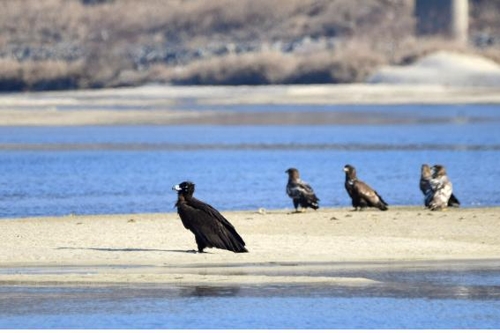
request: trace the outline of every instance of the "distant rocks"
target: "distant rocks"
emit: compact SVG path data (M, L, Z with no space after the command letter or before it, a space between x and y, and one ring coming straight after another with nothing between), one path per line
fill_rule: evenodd
M34 61L55 60L71 62L80 59L84 56L84 52L83 48L75 44L69 43L58 43L53 45L47 46L19 45L8 45L0 50L0 58L12 58L21 62L29 60Z
M149 45L145 44L129 44L123 47L122 53L131 61L136 69L141 70L147 68L151 65L160 63L168 65L184 65L196 60L223 56L231 54L242 54L270 50L279 51L283 53L308 53L333 48L337 40L332 37L322 37L314 38L306 35L305 37L286 41L282 40L271 42L253 41L231 42L215 42L195 48L189 48L180 43L170 43ZM84 59L94 54L82 45L66 42L60 42L55 44L35 46L28 44L22 44L8 45L0 50L0 58L8 58L15 59L21 62L28 61L44 61L49 60L70 62Z
M156 63L161 63L169 65L182 65L197 60L223 56L231 54L241 54L271 50L286 53L308 53L315 52L320 50L333 49L336 43L337 39L333 37L321 37L315 38L308 36L287 41L281 40L270 42L255 41L229 42L216 42L195 48L188 48L181 45L140 45L130 47L128 53L136 67L140 69Z
M114 2L114 0L80 0L82 4L87 5L96 5L108 3Z

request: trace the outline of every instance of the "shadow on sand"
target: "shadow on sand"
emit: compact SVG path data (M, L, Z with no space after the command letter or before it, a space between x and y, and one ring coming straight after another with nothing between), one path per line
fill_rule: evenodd
M147 249L139 248L102 248L88 247L90 248L82 247L58 247L57 250L90 250L94 251L113 252L160 252L183 253L197 253L197 251L193 250L178 250L156 249Z

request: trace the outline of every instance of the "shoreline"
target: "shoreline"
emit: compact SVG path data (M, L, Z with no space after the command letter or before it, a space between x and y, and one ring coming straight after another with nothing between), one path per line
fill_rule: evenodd
M171 288L194 287L266 287L282 285L343 287L352 288L363 288L381 286L387 283L387 281L364 277L367 275L390 272L397 274L410 271L419 272L454 272L459 275L469 271L499 272L500 259L448 259L446 260L410 260L359 262L318 262L312 263L297 262L256 264L251 262L246 265L225 267L223 265L187 267L151 266L115 266L111 265L95 266L18 266L0 267L0 288L12 286L39 287L107 287ZM200 269L205 270L201 274Z
M450 209L443 212L432 212L416 206L396 206L385 212L374 210L355 212L349 207L329 208L292 215L291 210L253 211L222 211L223 215L231 222L246 241L249 253L238 254L218 249L207 249L207 253L199 254L192 251L195 247L194 236L184 228L176 213L42 217L35 217L0 220L3 229L0 246L0 285L36 285L157 284L177 286L200 285L294 284L324 284L348 286L367 286L378 282L359 275L345 277L338 273L346 270L359 271L365 269L390 269L409 267L481 267L498 266L500 255L500 207Z
M327 84L323 85L221 86L173 86L165 85L95 90L58 91L34 93L0 94L0 126L122 126L155 125L285 125L307 124L312 125L344 125L374 122L366 111L363 118L348 111L330 112L278 111L271 110L273 106L300 105L304 107L322 105L346 106L351 105L371 105L378 106L411 104L426 105L452 104L457 105L480 104L500 105L500 87L458 87L439 85L429 85L349 84ZM244 112L228 111L223 108L230 106L248 106L271 105L269 111L248 110ZM388 119L390 125L395 119Z

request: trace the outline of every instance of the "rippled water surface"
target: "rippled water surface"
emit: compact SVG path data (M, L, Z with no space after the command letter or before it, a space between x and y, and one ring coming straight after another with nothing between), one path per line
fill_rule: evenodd
M301 171L302 178L312 185L320 199L322 207L348 206L350 202L343 187L343 166L348 163L357 167L359 178L370 184L392 205L421 205L423 200L418 184L421 163L444 164L454 185L454 192L464 207L500 205L500 167L500 110L496 105L311 106L246 105L242 106L221 106L220 109L242 114L246 112L286 112L290 110L313 117L317 114L348 115L360 121L347 125L229 126L203 125L139 126L25 127L0 127L0 217L47 215L158 212L171 212L176 195L169 189L185 179L197 183L196 196L221 210L242 210L291 208L291 202L285 193L286 169L293 166Z
M61 286L0 286L0 328L214 328L315 328L319 329L346 328L428 329L432 328L453 329L482 329L500 328L500 274L498 262L492 261L479 267L470 262L458 265L445 262L428 266L424 263L406 267L391 268L392 264L375 267L341 268L337 264L314 273L322 276L363 277L376 280L377 284L350 286L322 284L299 285L186 286L182 287L158 285L85 286L81 287Z

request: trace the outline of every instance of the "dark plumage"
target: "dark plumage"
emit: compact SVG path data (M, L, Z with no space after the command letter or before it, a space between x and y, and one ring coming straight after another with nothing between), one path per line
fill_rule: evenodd
M430 166L424 163L421 167L421 175L419 185L419 187L424 196L424 205L428 208L434 194L433 192L430 181L432 177L432 172Z
M314 191L310 185L300 179L299 171L295 168L290 168L285 172L288 173L288 182L286 188L286 192L290 198L292 198L295 209L297 212L299 206L306 210L309 207L315 210L319 208L318 202L320 201L315 194Z
M178 213L185 228L190 230L194 234L198 249L201 254L206 247L210 248L214 247L235 252L248 252L245 247L245 243L232 224L226 219L213 207L193 197L196 184L186 181L172 187L172 189L178 192L178 199L176 205Z
M365 183L359 180L356 174L356 170L353 166L349 165L345 165L344 170L346 176L345 179L345 187L347 192L352 200L352 205L357 211L358 207L362 210L366 207L375 207L379 209L384 211L388 209L388 205L378 193Z
M419 186L424 196L424 204L427 208L436 209L441 209L445 207L442 201L448 197L446 206L451 207L460 207L460 202L452 192L452 185L447 176L444 166L440 165L435 165L431 168L428 164L423 164L421 168L421 174Z
M456 196L452 193L449 200L448 201L448 207L453 207L457 208L460 207L460 202Z

